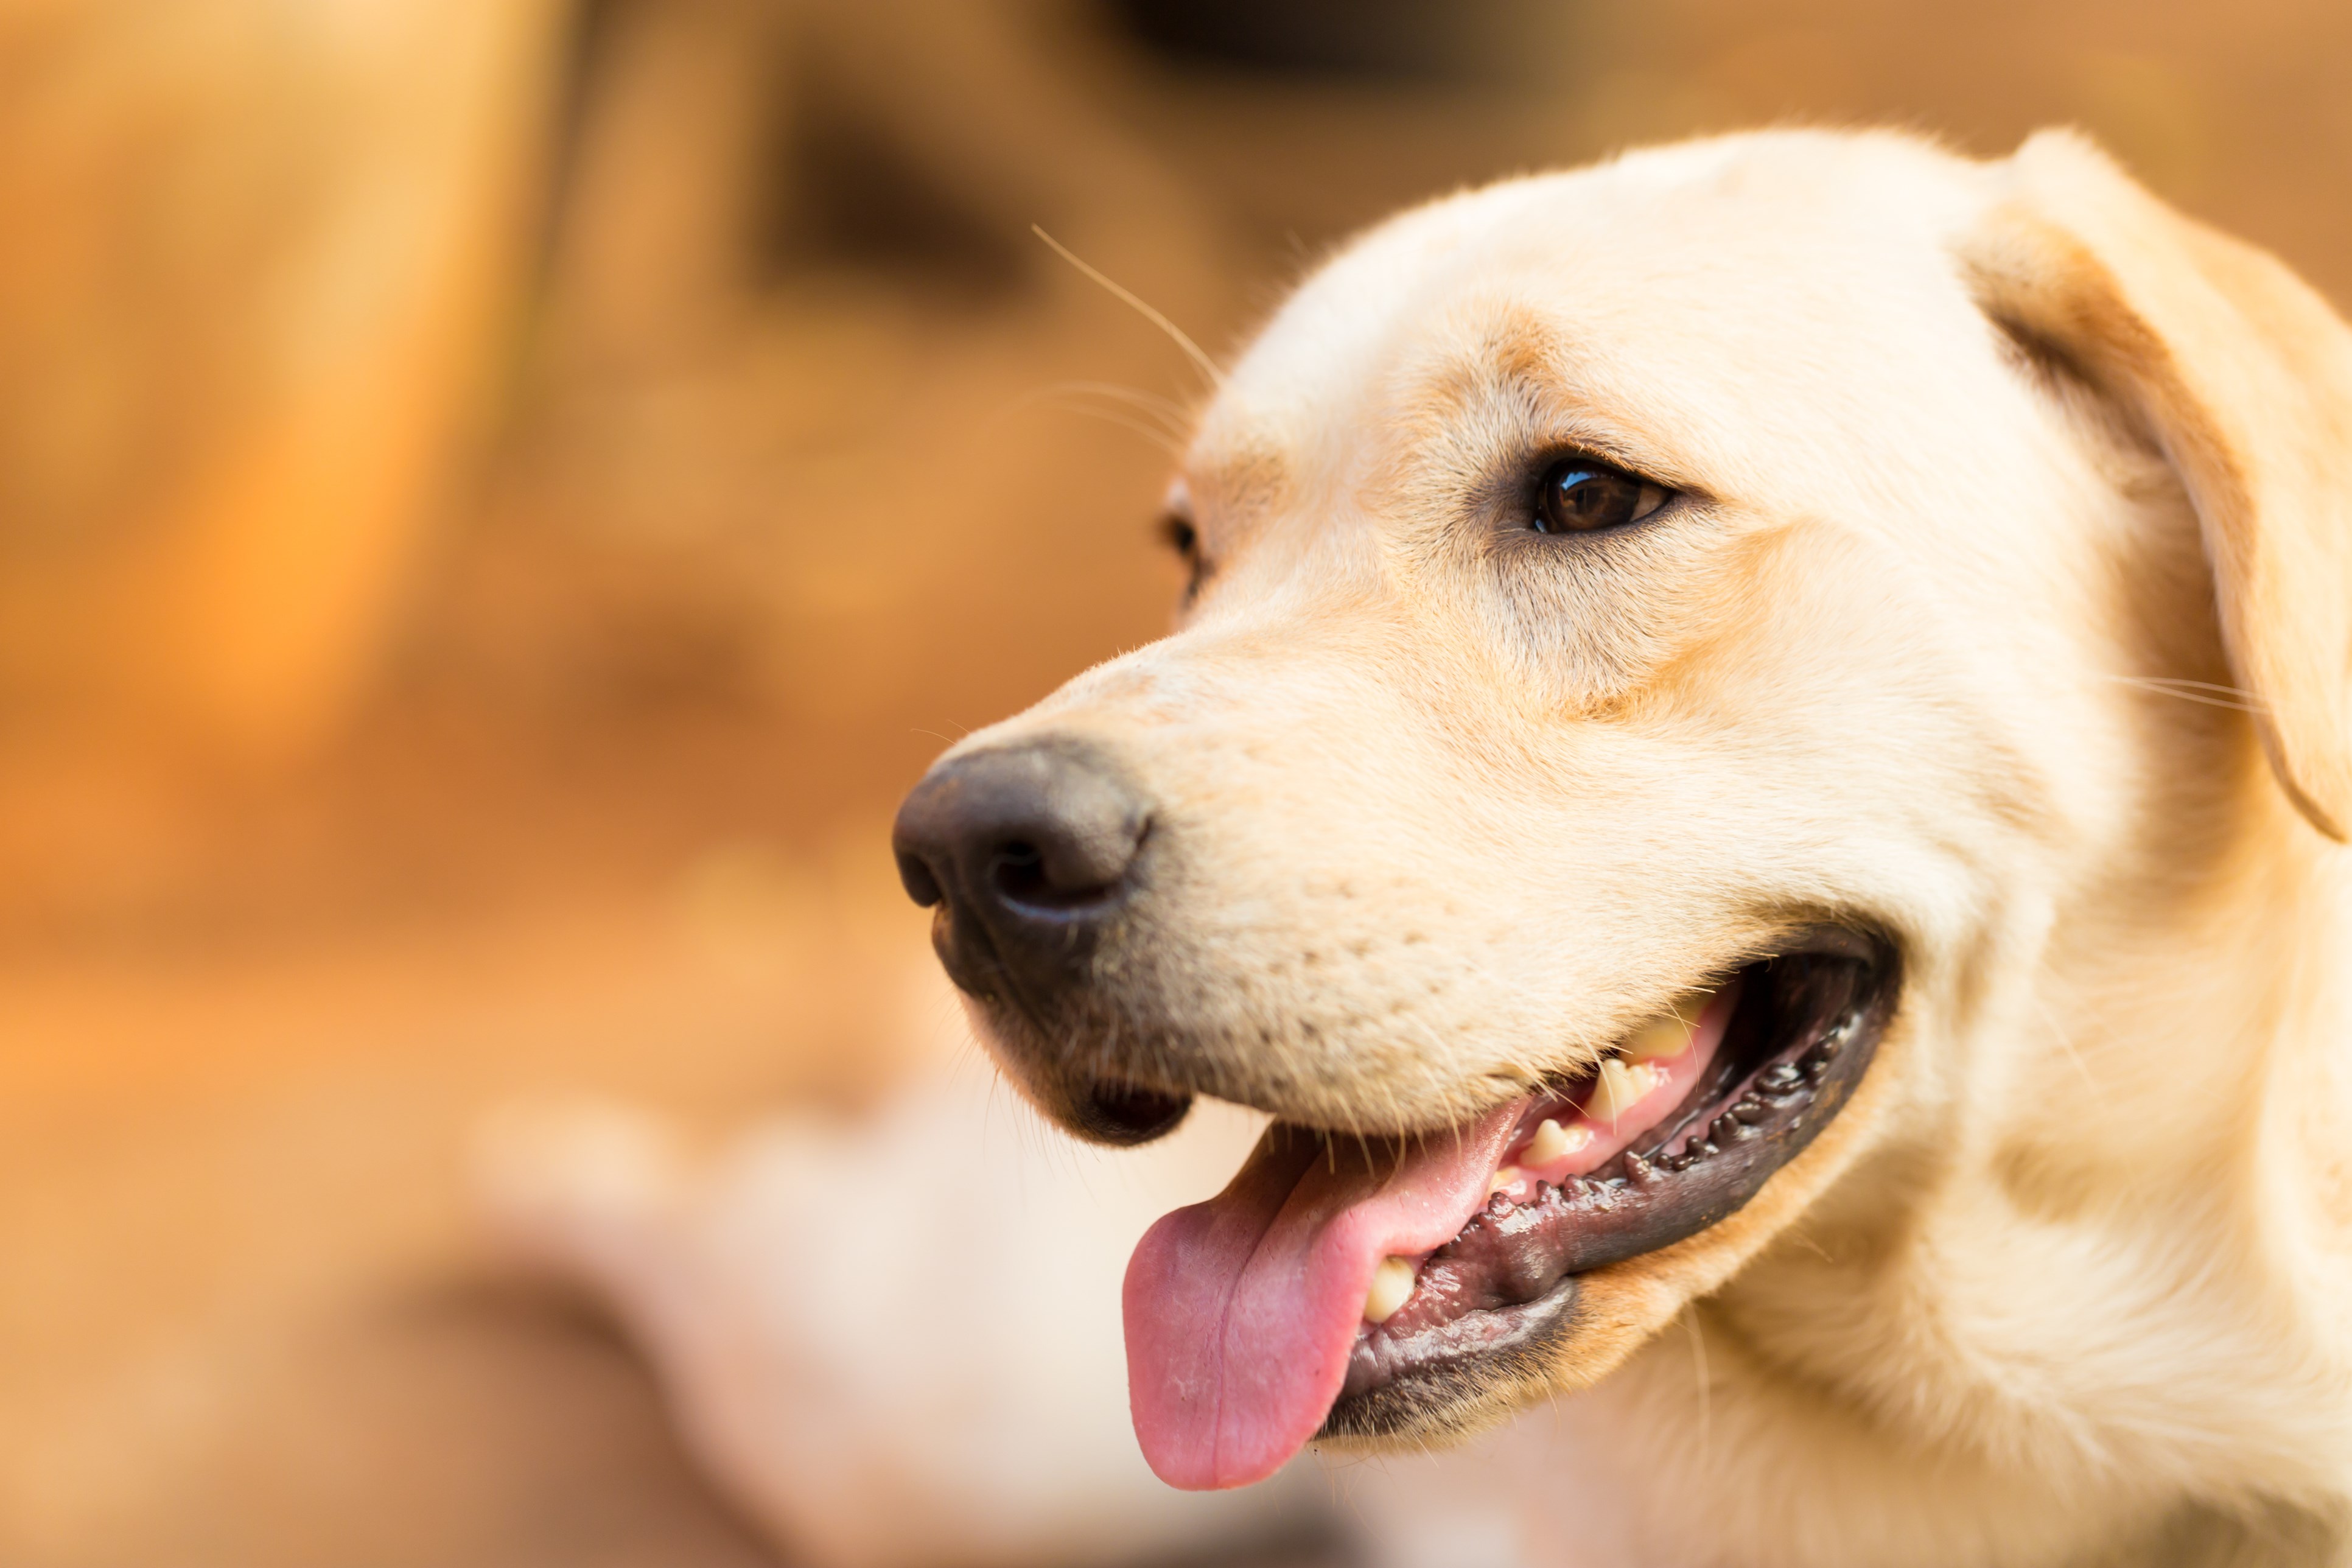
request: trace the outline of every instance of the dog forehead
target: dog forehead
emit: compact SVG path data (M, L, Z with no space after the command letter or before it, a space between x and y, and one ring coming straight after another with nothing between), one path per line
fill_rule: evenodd
M1950 255L1949 241L1984 209L1987 168L1898 134L1786 132L1745 134L1636 153L1585 170L1509 180L1402 214L1355 241L1299 288L1242 357L1203 418L1189 465L1196 490L1249 497L1345 458L1360 431L1394 427L1386 401L1426 395L1430 384L1568 364L1594 398L1689 404L1666 414L1687 433L1711 401L1766 438L1773 403L1758 397L1759 377L1846 389L1900 373L1911 352L1946 354L1956 329L1983 335Z

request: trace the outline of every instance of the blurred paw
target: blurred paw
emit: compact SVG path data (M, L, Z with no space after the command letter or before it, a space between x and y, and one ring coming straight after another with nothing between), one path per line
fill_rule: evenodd
M581 1247L606 1226L640 1226L667 1215L678 1201L684 1164L672 1131L648 1114L608 1101L573 1100L517 1102L492 1111L475 1131L469 1152L470 1185L486 1217L501 1240L537 1262L557 1264L577 1262Z

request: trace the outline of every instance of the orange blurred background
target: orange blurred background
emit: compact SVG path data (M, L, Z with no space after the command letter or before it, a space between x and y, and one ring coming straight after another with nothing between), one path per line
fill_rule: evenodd
M884 850L887 813L940 745L1160 627L1176 581L1148 525L1198 378L1171 341L1032 238L1034 223L1221 351L1338 237L1417 196L1650 140L1777 121L1905 123L1991 154L2049 121L2084 124L2168 197L2277 250L2340 302L2352 294L2352 10L2318 1L1661 0L1640 5L1490 0L15 0L0 19L0 1554L6 1564L755 1564L772 1561L688 1472L627 1351L592 1318L510 1281L468 1222L461 1151L480 1111L513 1093L591 1089L651 1102L713 1132L793 1100L857 1104L900 1068L887 1001L928 952Z

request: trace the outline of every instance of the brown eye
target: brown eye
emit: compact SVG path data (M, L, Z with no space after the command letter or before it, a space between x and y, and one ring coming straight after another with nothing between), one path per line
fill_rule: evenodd
M1197 594L1204 575L1204 568L1197 529L1193 523L1181 514L1170 513L1162 518L1160 524L1161 538L1181 556L1188 574L1185 597L1188 601Z
M1538 486L1531 527L1546 534L1582 533L1621 527L1647 517L1665 502L1668 493L1664 488L1586 458L1570 458L1553 464L1545 473Z

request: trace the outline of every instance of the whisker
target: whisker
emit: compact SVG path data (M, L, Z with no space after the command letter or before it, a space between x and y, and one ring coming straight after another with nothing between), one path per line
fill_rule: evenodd
M2252 700L2252 694L2242 688L2233 684L2209 682L2179 678L2158 677L2118 677L2123 679L2143 681L2147 683L2169 687L2188 688L2225 694Z
M2184 700L2262 716L2270 712L2268 706L2239 688L2214 683L2168 678L2107 675L2097 678Z
M1144 438L1173 458L1180 459L1183 457L1183 447L1164 429L1125 416L1114 410L1097 407L1076 402L1064 402L1048 405L1058 410L1092 417L1128 430Z
M1175 401L1117 384L1071 379L1035 387L1007 403L998 409L992 418L1001 420L1043 403L1058 407L1071 406L1076 399L1088 397L1099 398L1139 410L1166 426L1168 434L1180 438L1189 434L1192 416Z
M1696 1303L1685 1308L1683 1317L1685 1325L1690 1335L1700 1407L1700 1465L1705 1468L1711 1449L1711 1402L1712 1387L1704 1333L1697 1318Z
M1067 380L1039 389L1041 394L1069 393L1100 396L1125 403L1168 420L1171 435L1188 434L1194 416L1194 411L1174 399L1119 384L1084 380Z
M1224 376L1213 362L1192 338L1162 313L1076 255L1038 226L1032 225L1033 233L1076 269L1136 310L1167 334L1192 360L1213 386L1222 387Z
M1813 1252L1823 1263L1832 1267L1837 1267L1837 1260L1811 1236L1800 1224L1790 1226L1784 1233L1793 1240Z
M2036 994L2032 1000L2051 1037L2056 1039L2074 1068L2089 1088L2104 1100L2106 1097L2106 1087L2091 1070L2070 1035L2061 1026L2056 1015L2043 998Z

